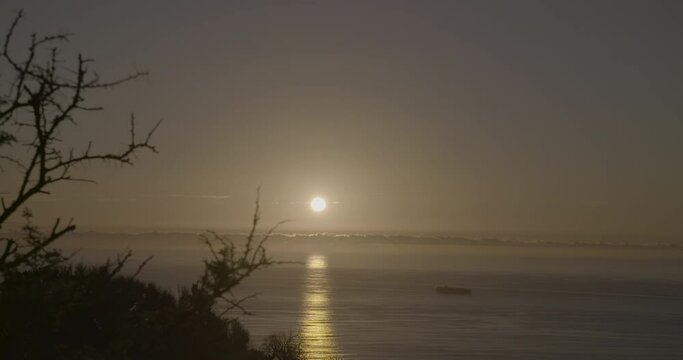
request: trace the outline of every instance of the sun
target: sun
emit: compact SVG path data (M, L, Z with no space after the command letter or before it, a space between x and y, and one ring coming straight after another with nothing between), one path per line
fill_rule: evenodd
M321 197L316 197L311 200L310 205L311 209L316 212L321 212L325 210L327 206L327 203L325 199Z

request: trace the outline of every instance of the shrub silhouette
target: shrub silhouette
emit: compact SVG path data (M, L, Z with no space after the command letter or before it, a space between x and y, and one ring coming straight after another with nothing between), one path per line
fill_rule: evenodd
M267 359L278 360L294 360L301 359L299 360L307 359L307 355L305 351L300 337L296 335L281 333L268 336L264 341L261 349Z
M68 257L53 245L64 235L76 229L71 220L65 224L58 218L48 232L43 233L32 222L32 212L25 207L38 194L47 194L57 183L94 181L74 175L73 168L95 162L105 162L124 165L133 163L135 155L144 150L157 152L150 140L159 123L143 136L136 135L135 121L131 115L130 139L121 150L110 152L96 152L90 143L82 148L71 147L61 139L78 124L78 115L102 109L85 103L85 93L110 88L146 75L140 71L107 83L87 68L92 61L79 55L71 68L63 66L58 44L69 40L69 34L58 34L41 37L33 34L22 58L9 50L23 14L19 12L10 26L0 47L0 69L7 84L0 96L0 171L6 165L17 171L16 191L0 195L0 231L14 217L21 213L26 222L20 235L3 233L0 237L0 359L269 359L288 360L304 358L298 338L268 338L261 352L251 347L248 333L235 318L229 317L230 309L248 313L242 303L251 297L235 298L230 291L254 272L277 263L266 255L264 244L277 225L258 239L255 230L259 220L258 193L252 227L244 246L237 246L229 239L215 233L207 233L202 238L213 256L204 262L205 270L198 281L175 296L152 283L140 281L134 275L122 275L121 270L130 256L130 252L116 261L99 266L67 265Z
M255 271L278 263L268 256L264 245L277 225L260 237L255 234L259 220L259 191L257 191L256 206L251 229L244 243L238 246L228 238L214 233L206 233L200 237L210 250L211 257L204 261L205 271L191 287L182 289L177 297L153 283L141 281L136 277L149 258L131 276L120 273L131 256L131 251L100 266L70 265L41 266L20 270L6 271L0 284L0 359L196 359L293 360L305 359L306 355L299 337L281 334L268 337L259 351L251 346L249 334L235 317L230 317L230 310L237 309L248 314L242 303L254 296L235 298L231 291Z
M201 309L185 306L171 294L153 284L113 272L111 266L90 267L79 265L56 267L34 271L9 273L0 287L0 358L7 359L233 359L267 359L264 355L249 347L249 334L237 320L222 319L208 308Z

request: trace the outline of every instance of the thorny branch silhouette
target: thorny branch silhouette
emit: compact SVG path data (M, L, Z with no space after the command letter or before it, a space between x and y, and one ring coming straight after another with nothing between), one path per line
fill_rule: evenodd
M200 239L208 248L211 254L211 258L204 261L205 267L204 272L200 278L183 296L187 299L193 299L192 306L213 308L220 307L219 317L223 317L231 310L238 309L244 314L251 314L242 304L247 300L255 297L259 294L253 294L243 297L237 297L232 290L255 271L283 263L272 259L267 254L264 244L278 227L289 220L280 221L259 237L256 232L260 219L260 186L256 193L255 209L250 230L246 238L245 243L238 246L228 237L209 231L200 235Z
M94 152L92 140L82 148L69 147L61 142L63 134L78 123L75 115L95 111L101 111L101 107L85 104L85 96L89 91L113 88L120 84L146 76L147 72L136 72L112 81L104 81L88 67L93 61L78 54L74 70L62 66L59 45L69 41L70 34L62 33L40 37L34 33L30 37L30 42L23 56L12 53L13 39L24 13L18 12L4 38L0 55L0 77L10 81L7 89L0 89L0 166L7 164L18 171L18 187L12 193L3 193L0 199L0 231L11 216L37 194L50 194L51 185L62 182L95 182L91 179L74 176L71 172L74 168L95 161L109 162L123 164L133 164L133 157L141 150L158 151L150 141L160 122L141 138L137 137L134 114L130 119L130 140L122 150L111 152ZM0 237L0 274L22 266L32 267L53 265L66 259L57 252L47 250L48 246L65 234L74 230L75 226L71 220L64 224L58 217L48 234L41 234L30 221L32 214L27 209L23 215L27 222L24 228L25 238Z

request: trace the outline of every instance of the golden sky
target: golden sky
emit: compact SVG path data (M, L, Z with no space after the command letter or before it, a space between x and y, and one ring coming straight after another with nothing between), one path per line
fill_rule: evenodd
M39 217L74 217L82 229L174 229L239 228L248 226L256 187L262 185L264 222L293 219L284 229L306 231L379 232L536 231L682 235L683 206L683 101L683 50L680 2L456 1L73 1L47 2L9 0L0 4L0 26L7 28L14 10L24 7L27 15L19 36L65 30L76 34L63 56L79 51L97 60L92 66L104 76L115 76L139 69L150 69L150 78L91 96L93 103L105 106L103 114L85 115L69 142L83 145L90 134L104 150L125 142L128 113L135 112L142 128L164 118L164 124L157 134L158 155L141 155L135 168L93 166L85 170L99 185L67 185L32 203ZM312 213L307 203L315 196L325 196L329 206L324 213ZM2 174L0 192L12 193L11 175Z

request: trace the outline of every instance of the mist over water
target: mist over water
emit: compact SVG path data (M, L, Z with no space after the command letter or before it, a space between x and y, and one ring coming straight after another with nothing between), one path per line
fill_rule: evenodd
M353 1L276 0L166 1L44 1L4 0L0 2L0 244L0 358L31 358L35 350L103 357L162 350L182 358L233 354L260 357L256 348L265 339L302 344L310 359L683 359L683 101L683 1L395 0ZM153 256L138 278L155 286L117 278L121 267L98 269L42 269L64 261L53 245L63 248L74 264L101 264L130 248L134 255L121 273L135 274ZM237 245L212 236L207 242L214 259L192 231L203 228L226 232L254 224L242 253L244 234L233 235ZM253 347L245 345L246 331L225 332L221 305L246 326ZM253 236L258 223L284 232L264 235L268 256ZM206 277L186 297L167 296L195 283L205 269ZM434 291L439 285L467 289L456 296ZM296 334L300 337L267 337L277 332ZM71 233L77 228L103 232ZM123 235L114 231L149 231Z
M245 305L255 316L240 316L256 344L273 332L298 332L312 359L320 359L338 356L349 359L415 359L446 359L451 358L484 359L493 358L520 359L538 358L549 359L670 359L683 352L680 336L683 328L683 251L677 248L605 246L486 245L384 238L307 236L303 237L275 237L268 248L275 259L300 263L277 266L257 273L237 289L238 294L245 295L258 292L259 296ZM195 280L201 271L201 260L207 253L192 234L103 235L83 234L64 242L70 246L89 245L78 254L77 260L97 261L111 255L124 244L135 251L137 260L154 253L155 258L141 274L142 278L160 283L172 291ZM473 296L449 296L436 294L434 288L441 285L473 288Z

